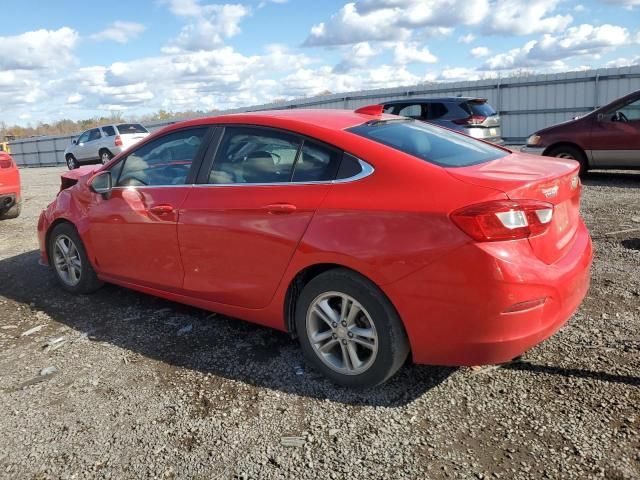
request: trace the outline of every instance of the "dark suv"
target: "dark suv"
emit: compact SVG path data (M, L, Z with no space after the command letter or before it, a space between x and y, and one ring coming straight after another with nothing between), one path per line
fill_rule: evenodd
M500 118L495 110L488 104L486 99L466 97L441 97L443 98L406 99L387 102L383 104L384 110L387 113L413 118L459 131L472 137L498 144L502 144Z

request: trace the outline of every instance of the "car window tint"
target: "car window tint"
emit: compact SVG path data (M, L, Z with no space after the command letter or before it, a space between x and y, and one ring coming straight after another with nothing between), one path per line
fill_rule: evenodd
M497 112L493 109L493 107L484 101L477 100L475 101L468 101L461 104L461 105L469 114L474 115L482 116L486 117L496 115Z
M340 162L341 152L337 150L326 147L315 142L305 140L303 146L301 153L295 165L292 181L297 182L324 181L329 181L334 179Z
M503 150L460 134L432 125L416 121L406 120L408 121L368 122L362 125L348 129L348 131L393 148L418 158L437 165L448 167L456 167L472 165L489 161L504 157L509 154Z
M209 176L209 183L216 184L278 183L290 181L292 170L300 149L301 141L297 136L285 133L265 129L246 127L227 127L215 159L212 170Z
M393 113L395 105L394 104L390 104L390 105L383 106L383 111L386 113Z
M438 119L444 116L448 113L446 106L442 103L430 103L428 111L428 118L432 120Z
M640 120L640 99L638 99L616 110L624 115L628 121L635 121Z
M112 136L116 135L115 130L116 129L112 126L104 126L106 127L102 127L102 130L106 137L107 136Z
M97 129L92 129L89 133L89 137L87 141L93 141L101 138L101 134L99 129L95 128Z
M119 161L109 169L111 173L113 185L117 185L119 180L120 174L124 165L124 160L120 160L122 161Z
M147 186L170 185L184 185L192 163L196 158L208 127L200 127L177 131L163 136L138 148L127 156L116 186Z
M148 133L147 129L145 129L142 125L138 124L127 124L120 124L116 126L120 134L129 134Z
M354 177L362 172L362 167L360 163L356 158L349 154L345 153L340 164L340 166L336 176L336 180L341 180L348 179Z
M90 132L91 131L87 131L83 133L82 133L78 139L77 142L78 144L83 143L84 143L88 140Z
M422 104L414 104L412 105L403 106L403 107L399 109L397 115L413 118L422 118Z

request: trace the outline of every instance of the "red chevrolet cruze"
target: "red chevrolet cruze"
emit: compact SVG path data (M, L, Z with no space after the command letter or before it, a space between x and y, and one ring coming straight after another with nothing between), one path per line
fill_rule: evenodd
M11 219L19 216L21 209L21 196L20 175L16 164L13 159L8 153L0 150L0 220Z
M298 337L308 361L336 383L354 387L369 387L387 380L411 354L413 362L443 365L472 365L507 362L556 332L572 315L588 290L592 249L589 234L579 214L580 185L576 161L546 158L531 162L524 156L427 123L380 113L380 107L365 107L355 112L331 110L274 111L214 117L176 124L156 133L103 166L63 173L61 192L41 215L38 228L42 260L52 265L61 286L72 293L88 293L108 282L290 332Z

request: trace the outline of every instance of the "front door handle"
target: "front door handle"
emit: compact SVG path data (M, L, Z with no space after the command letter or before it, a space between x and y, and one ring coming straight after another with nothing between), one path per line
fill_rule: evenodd
M172 205L166 204L160 204L162 205L157 205L150 208L149 211L154 214L159 215L164 215L172 213L174 211L174 207Z
M283 203L276 204L271 204L264 207L269 213L276 214L287 214L295 212L297 208L295 205Z

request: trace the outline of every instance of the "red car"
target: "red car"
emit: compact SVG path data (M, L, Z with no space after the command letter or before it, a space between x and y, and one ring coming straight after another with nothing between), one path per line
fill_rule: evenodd
M19 216L21 209L21 196L20 175L16 164L11 156L7 152L0 151L0 220L11 219Z
M618 99L582 117L542 129L529 137L526 146L521 149L521 152L577 160L581 165L582 174L590 169L617 169L640 168L640 90Z
M579 212L580 187L577 162L547 158L531 163L529 157L420 121L380 113L379 105L354 111L302 110L249 113L193 120L165 128L103 166L88 167L63 174L61 191L40 217L38 228L42 260L52 265L61 286L72 293L88 293L108 282L289 332L298 337L308 361L336 383L354 387L370 387L389 379L411 354L413 362L443 365L474 365L507 362L556 332L574 312L587 292L593 246Z

